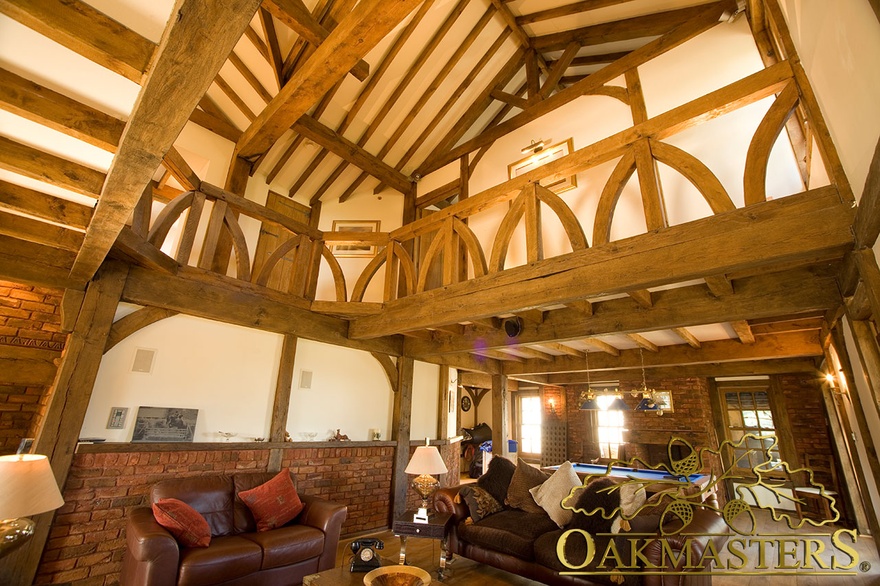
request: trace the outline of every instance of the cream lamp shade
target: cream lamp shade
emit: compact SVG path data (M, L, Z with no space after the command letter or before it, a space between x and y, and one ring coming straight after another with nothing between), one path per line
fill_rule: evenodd
M405 469L405 473L418 475L429 474L445 474L448 470L439 452L435 446L419 446Z
M61 507L64 503L53 472L46 456L31 454L0 456L0 515L0 519L12 519L32 516Z

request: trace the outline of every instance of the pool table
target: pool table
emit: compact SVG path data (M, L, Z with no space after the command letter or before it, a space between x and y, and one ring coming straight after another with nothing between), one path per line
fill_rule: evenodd
M648 481L654 481L658 483L666 483L670 481L690 482L698 486L701 490L705 489L711 480L711 475L704 473L693 474L686 477L673 475L664 470L639 469L614 466L608 475L614 477L629 478ZM586 476L605 476L608 469L606 464L573 463L573 468L582 482ZM649 494L658 492L664 488L669 488L668 483L665 487L661 484L646 484L645 489ZM545 472L552 473L560 466L550 466L542 468ZM714 489L703 495L704 500L713 493Z

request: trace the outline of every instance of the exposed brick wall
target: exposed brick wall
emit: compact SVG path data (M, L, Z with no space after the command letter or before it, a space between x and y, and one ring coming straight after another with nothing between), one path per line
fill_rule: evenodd
M34 287L0 280L0 356L4 347L16 347L33 348L61 352L68 336L60 331L61 316L60 309L62 290ZM11 384L0 371L0 455L14 453L22 437L34 437L45 410L48 387Z
M170 476L183 477L247 471L267 471L270 449L235 449L100 453L101 446L88 446L88 452L75 455L64 493L65 505L58 510L36 578L35 584L109 585L118 583L125 546L125 518L133 508L147 505L150 488L155 483ZM395 448L391 445L342 445L284 448L281 465L292 470L299 492L346 504L348 512L343 535L386 528L390 519L392 470ZM439 446L450 472L445 479L449 485L458 483L457 453L459 444ZM419 498L410 487L407 497L408 504L415 508Z

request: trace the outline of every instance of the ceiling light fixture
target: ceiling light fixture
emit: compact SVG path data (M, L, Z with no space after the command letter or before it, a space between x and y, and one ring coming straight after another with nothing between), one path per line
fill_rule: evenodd
M649 412L657 412L659 416L663 414L663 410L659 403L657 403L654 396L655 390L647 388L644 363L642 347L639 347L639 352L641 365L642 381L641 387L635 392L633 394L641 393L643 398L642 399L636 408L636 411Z
M547 141L542 139L537 141L532 140L528 146L522 148L521 151L523 154L536 153L542 151L546 145Z

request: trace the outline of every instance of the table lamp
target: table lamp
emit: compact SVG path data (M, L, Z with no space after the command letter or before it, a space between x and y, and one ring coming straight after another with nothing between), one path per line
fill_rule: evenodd
M34 535L34 522L26 517L42 513L59 508L64 502L48 460L45 455L20 454L14 455L0 456L0 524L0 558L4 556L22 545Z
M440 483L431 475L447 473L447 468L437 448L429 445L426 439L426 445L417 447L415 452L406 468L405 473L418 475L411 485L422 498L422 505L414 517L414 522L428 523L427 500Z

